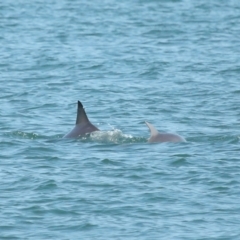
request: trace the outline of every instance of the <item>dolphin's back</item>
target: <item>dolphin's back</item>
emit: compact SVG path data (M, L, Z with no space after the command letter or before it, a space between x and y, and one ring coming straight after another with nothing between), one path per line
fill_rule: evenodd
M149 138L148 142L152 143L153 142L185 142L185 139L180 136L176 134L168 133L159 133L158 135L152 136Z
M159 133L157 129L151 124L147 122L145 122L148 127L150 131L150 139L149 137L148 142L152 143L155 142L185 142L186 140L182 137L176 134L168 133Z

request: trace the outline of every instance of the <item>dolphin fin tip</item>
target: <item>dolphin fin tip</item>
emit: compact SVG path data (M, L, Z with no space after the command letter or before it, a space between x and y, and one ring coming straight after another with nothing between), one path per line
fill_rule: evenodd
M78 106L79 108L83 108L83 107L82 103L78 100Z
M146 125L150 128L150 126L149 122L145 121L144 121Z
M158 134L158 130L151 124L149 122L145 121L145 122L149 129L151 134L151 136L156 135Z

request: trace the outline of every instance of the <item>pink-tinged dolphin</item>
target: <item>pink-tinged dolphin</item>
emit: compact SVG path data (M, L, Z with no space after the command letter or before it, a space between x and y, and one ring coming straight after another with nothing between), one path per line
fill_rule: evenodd
M89 120L83 107L82 103L79 100L78 102L78 106L77 113L76 124L74 128L67 134L63 137L66 138L76 138L78 137L95 131L99 131L99 129L92 124Z
M159 133L157 129L151 124L145 121L145 122L148 127L150 131L150 138L148 140L149 143L160 142L186 142L186 140L182 137L176 134L168 133Z

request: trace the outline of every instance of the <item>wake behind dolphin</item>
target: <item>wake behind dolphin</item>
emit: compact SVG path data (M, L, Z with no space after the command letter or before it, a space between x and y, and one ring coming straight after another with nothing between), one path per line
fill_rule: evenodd
M79 100L78 102L78 106L77 113L76 124L74 128L67 134L63 137L66 138L78 138L76 137L82 136L88 133L94 132L95 131L99 131L99 129L92 124L89 120L81 102Z
M150 138L148 140L149 143L158 142L186 142L186 140L182 137L176 134L170 133L159 133L157 129L151 124L147 122L145 122L148 127L150 131Z

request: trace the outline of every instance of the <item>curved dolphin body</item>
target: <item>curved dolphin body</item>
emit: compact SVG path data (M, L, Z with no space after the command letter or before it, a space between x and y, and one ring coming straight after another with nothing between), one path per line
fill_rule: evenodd
M149 139L148 140L149 143L158 142L186 142L186 140L182 137L176 134L168 133L159 133L157 129L151 124L145 121L145 122L149 129L151 134Z
M76 124L74 128L67 134L63 137L66 138L76 138L83 135L96 131L99 131L99 129L92 124L89 120L83 107L82 103L79 101L78 100L78 104L77 115Z

